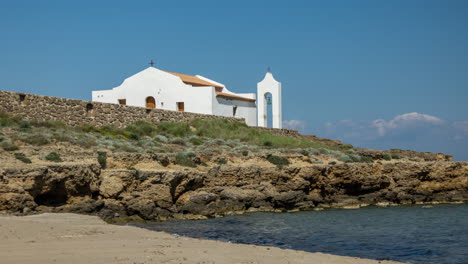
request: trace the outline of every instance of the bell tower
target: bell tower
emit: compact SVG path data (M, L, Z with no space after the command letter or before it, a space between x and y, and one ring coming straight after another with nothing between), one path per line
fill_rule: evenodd
M263 80L257 84L257 118L259 127L267 127L268 113L267 109L267 105L271 99L272 108L272 124L273 128L282 128L282 122L281 89L281 83L275 80L269 68ZM266 97L271 94L271 98Z

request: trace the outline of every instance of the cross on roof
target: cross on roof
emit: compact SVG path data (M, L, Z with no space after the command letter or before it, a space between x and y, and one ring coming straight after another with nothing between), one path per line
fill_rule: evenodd
M152 59L149 64L151 65L152 68L155 63L154 63Z
M267 72L271 72L271 70L270 66L268 66L267 71Z

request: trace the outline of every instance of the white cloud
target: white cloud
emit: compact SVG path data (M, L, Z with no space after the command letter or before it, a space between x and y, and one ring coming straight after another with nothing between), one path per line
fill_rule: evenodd
M374 139L398 135L421 134L436 133L449 135L453 138L459 139L468 137L468 121L459 121L453 122L444 120L439 117L413 112L395 116L394 118L389 120L379 119L368 121L363 121L343 120L336 122L327 122L324 126L324 131L327 136L345 139L352 139L356 138L363 139Z
M437 117L425 114L421 114L416 112L411 112L413 113L408 113L396 116L396 117L389 121L381 119L374 120L371 122L371 126L376 129L379 136L385 136L388 130L401 128L418 124L444 125L445 121Z
M455 155L455 160L468 160L468 120L458 121L448 121L435 116L413 112L399 115L389 120L382 119L370 120L343 120L335 122L328 122L318 131L320 136L335 139L358 146L380 149L398 148L422 151L442 152Z
M282 123L283 127L285 128L299 130L304 130L306 125L306 123L304 121L300 120L283 120Z

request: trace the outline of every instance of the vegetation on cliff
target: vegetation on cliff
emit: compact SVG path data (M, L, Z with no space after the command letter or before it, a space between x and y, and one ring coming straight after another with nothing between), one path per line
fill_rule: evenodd
M224 119L196 120L189 123L169 122L162 122L157 125L143 121L136 122L124 128L118 128L110 126L100 127L89 125L78 127L70 127L59 121L49 121L27 120L1 112L0 117L0 145L1 149L12 154L5 154L15 160L34 163L52 161L52 162L73 161L77 157L68 155L69 149L75 149L75 152L86 153L91 151L102 167L106 167L107 156L120 153L155 154L164 154L169 157L169 161L162 162L165 166L172 164L194 168L201 166L207 166L210 162L216 165L226 164L234 159L263 160L279 167L300 163L318 164L387 161L405 158L402 153L363 150L344 144L309 136L294 137L278 135L272 132L249 127L243 123Z

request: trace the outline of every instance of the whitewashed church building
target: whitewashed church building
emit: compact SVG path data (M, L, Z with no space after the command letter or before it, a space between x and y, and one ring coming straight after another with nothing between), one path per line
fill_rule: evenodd
M235 93L228 90L225 85L215 81L199 75L190 75L165 71L154 67L150 67L124 80L121 85L112 89L92 92L92 100L97 102L112 103L143 107L177 111L182 111L205 114L233 117L245 118L247 125L265 127L267 126L267 104L272 103L272 128L282 128L281 109L281 83L275 80L269 70L263 80L257 84L257 93Z

